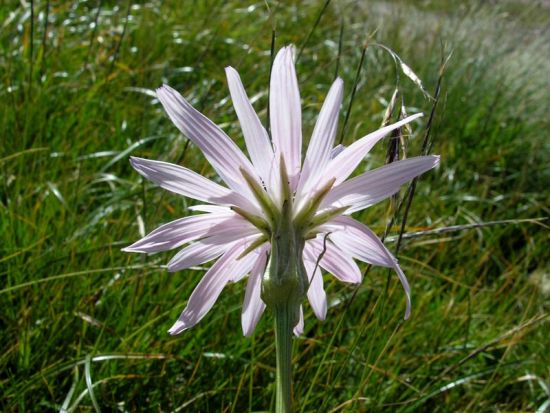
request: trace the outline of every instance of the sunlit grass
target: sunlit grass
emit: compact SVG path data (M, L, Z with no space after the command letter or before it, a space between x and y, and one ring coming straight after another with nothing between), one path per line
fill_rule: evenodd
M431 135L433 153L442 154L441 167L420 179L404 231L409 232L506 219L543 218L549 216L548 74L550 50L543 34L550 17L548 8L529 6L514 14L523 2L511 2L492 10L470 2L458 8L444 2L375 2L334 2L323 12L324 1L271 5L271 18L264 3L243 6L241 2L148 2L127 8L127 3L35 1L32 16L29 2L0 7L0 79L2 142L0 149L0 345L0 406L2 411L95 411L267 411L272 409L275 360L271 319L265 315L252 339L242 337L239 322L244 285L228 285L215 308L197 327L174 338L166 334L203 272L199 269L170 274L160 266L169 260L169 252L148 257L122 253L119 249L161 224L186 214L189 202L142 181L128 163L129 154L179 163L217 179L201 154L176 131L151 92L164 82L169 83L243 145L222 69L229 64L238 70L260 116L265 121L272 27L276 26L276 47L293 42L302 51L297 67L303 103L304 137L310 136L319 108L337 71L346 84L341 126L346 115L353 83L359 81L342 143L348 144L379 126L396 85L408 113L430 112L433 104L396 66L387 51L368 46L362 70L356 75L365 39L388 45L420 78L433 96L442 60L449 56ZM386 411L417 412L538 411L549 404L549 284L548 220L511 223L405 239L398 255L413 288L413 315L403 323L404 296L395 277L382 268L372 268L359 289L326 280L330 303L327 321L320 323L307 308L305 335L295 340L294 396L296 411ZM386 202L364 212L360 218L382 236L397 203ZM410 157L420 153L427 117L415 124L407 145ZM369 167L383 164L388 147L381 143L366 160ZM389 235L398 235L403 215L402 209ZM386 244L394 250L395 237Z

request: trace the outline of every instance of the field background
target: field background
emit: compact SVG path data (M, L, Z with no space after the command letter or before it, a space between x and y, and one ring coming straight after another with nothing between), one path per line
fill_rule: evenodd
M456 2L452 1L340 1L268 2L214 1L4 1L0 6L0 410L7 412L176 411L219 412L268 411L273 408L274 350L271 317L265 314L251 339L242 337L239 319L245 284L228 285L211 313L198 326L174 338L166 334L204 271L198 269L171 274L162 268L172 253L149 256L123 253L119 250L162 223L186 215L189 202L141 180L127 162L130 154L180 163L213 178L213 173L200 152L176 131L152 93L161 83L169 83L243 145L222 69L229 64L238 70L261 118L265 120L273 27L276 31L276 47L294 43L300 56L297 65L302 99L304 138L309 137L320 107L336 72L346 84L339 134L346 145L380 126L396 84L408 113L430 112L435 105L375 42L393 49L422 81L428 94L435 95L442 61L447 59L430 137L430 153L441 154L441 166L419 180L403 231L407 233L508 219L513 222L403 239L398 256L413 288L413 314L403 323L404 296L395 276L380 268L372 268L358 289L325 278L330 304L326 322L318 322L307 307L305 334L294 342L294 407L299 412L542 412L550 410L550 263L548 219L550 178L549 134L550 6L547 1ZM356 217L382 235L394 215L386 245L394 251L405 211L395 209L408 192L405 185L399 198L376 205ZM404 132L410 157L421 152L428 115ZM383 165L390 140L385 140L366 158L365 169ZM365 43L364 62L357 73Z

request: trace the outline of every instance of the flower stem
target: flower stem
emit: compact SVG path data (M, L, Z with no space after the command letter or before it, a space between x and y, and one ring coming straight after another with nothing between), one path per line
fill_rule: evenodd
M289 305L274 305L275 325L276 347L277 373L276 374L276 413L291 413L291 386L292 374L291 369L292 347L292 331L293 327L292 323L293 315L291 314L292 310Z

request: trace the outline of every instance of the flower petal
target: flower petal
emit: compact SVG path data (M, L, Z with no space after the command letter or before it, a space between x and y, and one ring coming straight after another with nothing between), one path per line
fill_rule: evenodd
M238 193L232 191L207 179L191 170L181 166L166 162L151 160L135 157L131 157L130 162L138 173L163 188L172 192L195 199L206 202L227 205L235 205L251 211L257 212L258 208L252 204L249 200Z
M192 211L202 212L213 213L228 213L232 212L231 208L225 206L213 205L203 204L199 204L197 205L189 206L188 209Z
M176 248L184 244L209 235L210 234L217 234L221 231L237 231L243 228L251 227L251 224L240 216L229 210L227 213L213 213L203 214L185 217L162 225L143 238L128 247L124 248L123 251L130 252L150 253L168 250Z
M330 153L330 160L334 159L337 156L347 147L343 146L345 145L339 144L333 148L332 149Z
M318 174L324 171L326 166L330 159L338 124L338 116L343 94L343 79L337 78L333 83L322 107L310 140L304 162L301 174L298 192L302 189L307 192L308 188L308 180L315 181Z
M352 283L356 284L362 282L362 275L361 271L351 256L345 252L332 242L331 241L332 234L330 234L326 244L326 250L320 261L320 266L328 272L332 274L339 280L343 282ZM324 234L319 234L317 238L306 242L305 250L315 258L315 263L324 248Z
M405 275L399 266L397 260L389 251L380 240L368 227L349 217L339 216L322 225L323 230L331 231L330 239L343 250L348 251L353 257L365 262L380 266L392 268L397 272L400 281L405 291L406 297L406 307L405 320L409 317L411 308L410 287Z
M239 257L246 249L250 245L250 241L241 241L231 246L227 251L207 272L194 290L189 299L186 307L179 317L177 322L173 325L169 331L170 334L175 335L193 326L201 320L212 307L231 276L244 274L250 271L257 259L257 254L249 254L239 259Z
M226 244L208 244L200 242L196 242L179 251L167 264L168 271L173 272L181 270L208 262L218 257L235 244L233 243L228 245Z
M376 131L369 134L345 148L328 163L326 170L323 174L324 179L328 180L334 177L336 180L334 185L337 185L345 180L355 169L374 145L389 133L394 130L424 115L420 113L408 117L391 125L381 128Z
M297 336L299 336L303 334L304 326L304 322L303 309L302 305L300 305L299 314L299 318L298 322L294 328L293 329L293 333Z
M281 49L277 54L273 63L269 92L270 122L272 137L277 163L282 155L285 161L292 189L295 189L300 172L302 136L301 127L301 107L299 89L293 59L293 48L289 46Z
M268 255L270 249L270 245L264 236L265 241L260 245L259 243L254 250L247 254L252 254L256 255L257 260L261 255ZM230 277L229 281L235 283L240 281L248 275L247 273L242 273L244 274L237 274L234 276ZM255 240L255 241L258 240L258 236ZM264 265L264 269L265 271L265 267Z
M267 133L259 119L249 100L239 75L236 70L231 67L226 67L226 74L233 104L238 117L249 154L253 164L263 181L267 183L270 176L270 167L274 156L272 147Z
M259 254L253 267L250 274L246 289L241 319L242 328L244 336L251 336L266 307L265 303L261 300L261 281L266 267L267 259L267 246L259 249Z
M263 235L258 235L258 231L254 227L254 230L239 231L235 232L234 230L224 234L219 234L194 243L178 252L170 261L167 265L168 270L171 272L182 270L193 266L205 263L220 256L231 247L240 240L255 240Z
M333 188L327 195L321 204L321 208L328 207L336 207L351 206L346 210L346 214L358 211L374 204L398 192L401 185L434 167L439 163L440 156L420 156L391 163L353 178Z
M240 193L251 193L241 171L242 167L249 175L256 179L257 175L249 161L234 142L215 124L195 109L175 90L165 84L162 88L157 89L157 96L171 119L178 129L199 147L214 168L229 187Z
M313 260L314 256L310 256L304 251L304 263L308 276L310 284L307 293L308 299L317 318L322 321L325 320L327 311L327 299L323 284L323 280L320 267L316 265L316 260Z

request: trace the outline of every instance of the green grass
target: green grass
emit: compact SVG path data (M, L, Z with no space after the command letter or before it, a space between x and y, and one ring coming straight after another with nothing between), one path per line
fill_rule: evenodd
M245 284L228 285L214 309L199 325L175 338L166 334L204 271L192 270L172 274L159 267L170 259L170 252L147 257L120 252L122 248L162 223L186 215L189 202L142 181L128 163L129 154L180 163L215 179L203 156L179 134L150 92L166 81L243 145L222 69L229 64L238 69L260 115L265 121L272 23L264 2L248 7L237 1L152 1L127 7L127 2L34 2L31 25L31 1L0 6L0 118L2 129L0 152L0 410L5 411L185 411L216 412L268 411L273 408L274 352L272 318L265 314L252 339L242 337L239 320ZM325 278L330 304L327 320L319 323L307 307L305 334L294 343L295 411L481 412L542 411L549 406L550 358L548 350L550 293L549 221L490 226L404 240L398 256L413 288L413 315L403 323L404 297L395 275L374 267L358 289ZM292 2L271 6L277 34L277 47L292 42L302 51L297 67L303 104L304 136L308 137L337 68L346 85L341 129L366 36L393 49L422 80L429 93L434 93L442 58L453 52L444 73L440 98L431 133L432 153L442 154L441 166L420 179L404 230L409 232L495 220L548 217L549 213L550 161L548 103L549 44L547 40L550 11L544 4L526 7L521 0L490 9L471 1L457 8L450 2L341 2L331 3L314 26L325 2ZM344 139L346 145L378 127L397 82L408 112L430 112L432 104L406 76L397 71L389 54L373 46L367 49ZM386 201L356 217L382 235L396 205ZM419 154L427 118L414 124L408 155ZM383 164L388 145L382 142L367 159L368 168ZM400 211L389 235L398 235L404 211Z

